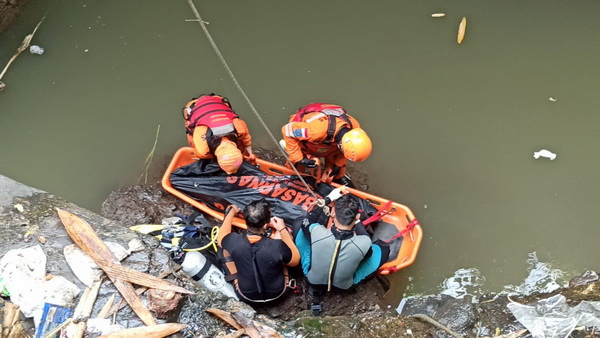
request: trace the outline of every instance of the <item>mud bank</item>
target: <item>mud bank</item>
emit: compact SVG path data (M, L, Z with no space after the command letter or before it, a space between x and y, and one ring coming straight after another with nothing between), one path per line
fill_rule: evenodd
M408 316L402 316L380 304L387 287L384 277L372 279L351 293L326 295L325 317L316 318L309 315L305 290L302 285L298 293L291 293L280 303L255 309L200 288L190 278L177 271L167 279L196 293L185 298L180 311L160 322L179 322L189 326L180 334L184 337L206 337L223 336L236 330L206 312L211 307L233 312L243 308L252 313L255 320L274 328L286 337L451 337L447 330L456 336L478 337L508 335L525 337L529 335L508 309L507 304L511 302L529 304L557 294L565 295L570 306L585 300L600 301L600 283L594 273L574 280L572 287L558 290L552 293L510 298L491 295L482 297L476 305L467 300L438 295L414 298L406 306ZM187 214L191 209L163 191L158 183L129 187L112 193L103 205L103 217L53 195L27 186L0 175L0 255L4 256L9 250L39 245L47 257L46 276L62 276L84 289L64 259L63 248L72 243L56 214L55 207L73 212L88 221L104 241L113 241L125 246L132 239L137 238L143 241L145 249L122 260L122 264L156 276L165 269L177 268L156 238L130 231L126 226L144 223L153 223L177 213ZM104 281L93 311L93 317L113 294L120 298L119 294L109 281ZM127 306L117 313L117 323L127 327L142 326L141 322ZM599 335L589 327L572 332L572 337L590 337ZM32 319L27 320L29 333L33 331ZM81 294L71 302L75 306ZM11 300L3 297L2 302ZM97 336L90 332L89 337Z
M13 24L14 24L25 7L27 3L27 0L0 0L0 34L4 32Z
M290 294L279 303L255 308L258 313L277 323L277 327L286 327L288 333L305 334L309 336L364 337L451 337L438 324L461 336L472 337L492 337L516 333L523 337L527 336L524 326L517 321L506 305L512 302L530 304L557 294L563 294L572 306L584 300L593 301L600 300L600 284L596 278L584 278L585 282L578 282L581 278L575 278L571 288L561 289L548 294L506 297L493 294L482 297L476 304L467 299L458 299L445 295L432 295L412 298L405 306L405 316L399 316L394 309L389 309L381 303L386 290L387 280L383 277L371 279L350 293L330 293L324 299L324 318L313 318L307 310L308 296L300 275L296 274L300 287L297 293ZM106 218L113 218L121 224L130 225L145 223L173 216L174 213L183 213L191 211L187 206L163 191L158 182L149 185L129 187L112 193L103 204L102 213ZM590 337L592 328L573 332L572 337ZM434 321L427 321L430 317Z

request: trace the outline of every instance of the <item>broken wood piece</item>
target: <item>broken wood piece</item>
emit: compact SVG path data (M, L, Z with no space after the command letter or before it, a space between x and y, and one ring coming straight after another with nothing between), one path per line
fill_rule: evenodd
M19 319L20 313L20 308L18 305L8 302L4 302L4 312L2 326L2 337L8 337L14 335L13 330L15 330L15 333L20 330L16 328Z
M195 293L182 287L177 286L165 280L136 270L119 264L111 263L107 262L104 266L100 267L106 272L112 274L116 277L131 283L143 286L150 288L176 292L186 294L193 294ZM102 265L99 262L98 265Z
M444 17L445 15L445 13L433 13L431 16L431 17L436 18Z
M232 311L231 314L232 318L238 322L245 330L247 335L253 338L255 337L260 338L261 334L254 324L253 317L255 313L254 312L250 313L243 309L239 309L236 311Z
M466 17L463 17L459 25L457 40L458 44L461 44L464 38L466 30L467 21Z
M8 338L28 338L30 337L28 333L26 332L24 327L21 321L17 321L10 329L9 333L7 337Z
M108 317L109 315L109 311L111 308L113 306L116 295L113 293L109 299L104 305L97 315L96 317L98 318L102 318L103 319Z
M0 75L0 80L4 76L7 71L9 67L14 61L23 51L29 47L34 35L45 18L45 15L39 22L36 26L32 33L26 36L22 42L20 47L17 50L17 51L11 58L5 67ZM5 85L5 84L0 81L1 87L0 85L0 90L4 89Z
M204 310L222 320L239 331L243 329L245 334L252 338L259 338L264 336L282 338L284 336L272 328L266 325L251 319L238 312L229 313L229 312L214 308Z
M94 304L97 298L100 287L102 283L102 279L101 279L94 282L90 288L86 288L78 304L73 313L74 323L70 324L67 328L67 333L70 338L81 338L84 334L87 326L86 321L81 319L86 319L90 316L93 309Z
M214 308L210 308L205 310L205 312L207 312L215 316L228 324L238 330L243 329L243 326L238 323L231 315L230 313L219 309Z
M280 333L271 327L270 327L265 324L261 323L257 321L254 321L254 324L256 328L257 328L261 335L261 337L268 336L266 337L279 338L284 338L284 336Z
M60 333L61 330L68 325L73 321L73 318L67 318L64 322L60 324L53 329L44 336L42 337L45 338L51 338L55 337L56 334Z
M188 326L184 324L174 323L166 323L164 324L160 324L142 327L130 328L118 331L114 333L100 336L100 338L120 338L133 337L156 338L160 338L168 336L180 331Z
M122 308L126 305L126 301L125 300L121 300L120 302L112 306L109 311L107 317L117 313L116 312ZM164 271L159 274L158 278L162 279L165 278L175 271L173 270L166 270L168 271ZM145 287L140 287L135 290L136 294L139 295L143 294L149 288Z
M20 307L17 305L9 302L5 302L4 307L4 314L2 326L2 337L15 338L20 338L26 336L25 331L21 322L19 321L20 317Z
M445 325L442 324L435 320L429 316L424 314L416 314L409 316L411 317L419 319L429 323L438 328L444 331L453 337L457 338L461 338L462 336L455 332Z
M114 285L134 311L146 325L156 325L156 322L149 310L146 308L141 299L136 293L134 288L131 284L116 277L104 269L102 262L109 262L115 264L120 264L118 260L105 244L97 235L93 229L86 221L71 213L57 208L57 212L71 239L103 269Z

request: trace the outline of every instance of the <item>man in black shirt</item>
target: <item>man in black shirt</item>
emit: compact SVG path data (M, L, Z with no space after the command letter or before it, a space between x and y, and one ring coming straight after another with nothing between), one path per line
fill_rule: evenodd
M240 233L231 232L233 218L240 210L235 204L227 208L224 221L219 231L218 244L221 249L220 256L225 268L228 281L232 281L241 300L251 303L272 301L283 295L289 282L286 266L296 266L300 260L300 256L295 244L282 219L278 217L271 217L271 207L268 201L263 199L250 203L243 212L247 227L247 231ZM277 232L268 238L265 231L270 226Z

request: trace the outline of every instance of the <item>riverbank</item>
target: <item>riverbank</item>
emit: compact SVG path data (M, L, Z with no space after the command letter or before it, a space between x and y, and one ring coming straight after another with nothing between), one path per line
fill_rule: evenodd
M290 295L279 303L255 308L258 312L274 320L293 323L294 327L301 327L315 335L372 337L397 336L435 337L444 336L443 330L422 318L430 318L457 333L466 336L491 337L519 333L526 338L525 328L507 308L510 303L530 304L560 294L565 296L569 305L574 306L583 300L592 301L600 301L600 286L596 274L583 282L581 277L575 278L571 288L560 289L551 293L522 296L514 295L510 297L494 294L484 295L474 304L470 298L457 299L446 295L430 295L419 297L411 297L404 305L403 316L398 316L394 309L390 309L381 302L386 291L387 279L381 276L361 285L351 293L343 294L329 293L325 298L324 318L307 317L308 299L306 289L300 282L300 293ZM158 182L143 186L133 186L112 193L103 205L102 213L105 217L112 218L125 225L131 225L156 221L164 218L171 217L174 213L191 212L187 206L163 191ZM575 332L572 337L584 337L590 333L592 329Z
M475 303L442 295L435 295L413 298L406 309L411 311L411 316L401 316L380 304L385 290L385 279L373 279L350 294L330 294L326 299L325 317L315 318L306 310L306 298L303 293L289 295L283 302L271 307L257 308L256 320L266 323L286 336L387 337L437 337L448 336L435 323L439 323L460 335L476 337L508 335L527 337L524 327L507 308L509 303L531 304L558 294L565 296L570 307L585 301L600 301L600 286L597 276L573 282L572 287L557 290L549 294L505 297L487 295ZM126 258L122 263L156 275L164 268L173 265L164 249L155 238L128 231L127 223L153 223L177 213L187 213L191 210L163 191L157 182L148 185L128 187L112 193L103 206L104 218L50 194L24 185L0 175L0 253L3 257L10 249L39 246L48 256L47 275L63 276L74 283L80 285L65 261L61 250L72 243L53 210L58 207L75 213L85 218L105 240L115 241L124 245L133 238L140 238L146 245L145 251ZM189 325L183 333L184 337L210 337L231 332L231 327L204 312L209 308L217 308L229 311L243 305L202 289L195 289L197 294L188 296L179 314L170 320ZM93 313L99 312L101 306L116 290L105 280ZM116 322L136 327L141 324L130 311L120 311ZM176 273L169 280L192 289L194 285L190 279ZM589 327L573 332L572 337L589 337L599 334ZM71 302L75 305L79 296ZM427 322L430 317L436 322Z

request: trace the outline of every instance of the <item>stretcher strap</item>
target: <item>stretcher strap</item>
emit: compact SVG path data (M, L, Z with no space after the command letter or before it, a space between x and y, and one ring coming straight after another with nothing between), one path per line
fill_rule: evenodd
M399 232L387 241L383 241L386 243L390 243L393 240L402 236L406 233L413 229L415 226L420 225L417 220L416 218L414 219L408 223L405 229Z
M371 223L374 222L378 221L383 217L384 213L387 209L392 203L392 202L390 199L384 206L371 216L362 222L364 226L366 226Z

